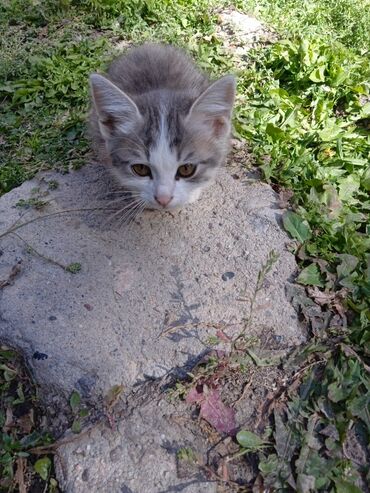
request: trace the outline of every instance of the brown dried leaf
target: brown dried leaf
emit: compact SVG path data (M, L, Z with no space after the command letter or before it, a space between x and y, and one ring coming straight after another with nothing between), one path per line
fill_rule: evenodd
M5 422L3 428L3 432L6 433L14 426L14 419L13 412L11 407L7 407L6 412L6 417Z
M17 467L14 479L15 484L17 484L19 488L19 493L27 493L27 487L26 489L25 479L26 465L27 459L22 457L18 457L16 463Z
M289 207L289 203L294 194L293 190L285 189L284 188L280 190L279 195L278 206L283 209L285 209Z
M211 389L204 385L201 388L197 387L192 388L186 398L186 403L198 403L200 406L200 416L206 420L210 424L219 432L230 434L233 435L236 429L235 414L234 410L223 403L221 399L220 392L216 389Z
M313 298L315 302L321 306L326 305L330 308L335 310L338 314L344 317L346 312L346 309L343 303L348 294L348 290L345 288L335 292L327 292L321 291L318 287L308 287L307 290L308 294Z

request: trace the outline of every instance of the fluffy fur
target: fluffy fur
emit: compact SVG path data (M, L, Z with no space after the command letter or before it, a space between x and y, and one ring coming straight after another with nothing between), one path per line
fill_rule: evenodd
M212 83L198 69L186 54L172 46L149 44L132 49L126 54L113 61L106 76L91 74L90 81L92 104L90 126L92 139L102 161L109 165L122 186L144 202L147 207L158 209L180 207L197 199L205 186L213 179L227 152L230 132L230 122L235 92L235 79L231 76L226 76ZM183 163L197 166L194 175L188 178L178 177L177 170ZM151 176L142 177L135 174L132 167L135 163L150 166ZM164 202L169 201L164 205L158 202L158 197Z

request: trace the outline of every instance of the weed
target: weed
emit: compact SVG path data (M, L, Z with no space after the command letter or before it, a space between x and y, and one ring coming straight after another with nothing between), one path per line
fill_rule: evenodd
M77 391L73 391L70 397L69 402L73 417L73 422L71 428L72 432L77 434L81 432L82 428L82 420L90 414L88 408L82 406L81 397Z
M31 198L27 199L20 199L16 204L17 207L25 208L29 208L32 207L36 209L41 209L45 207L49 203L48 201L44 201L38 198Z
M51 460L46 454L37 460L37 455L34 455L32 449L37 446L50 444L53 440L43 424L43 410L39 407L35 388L31 379L20 356L10 348L1 345L0 350L0 426L2 430L0 442L0 491L25 491L25 483L36 489L41 486L46 489L49 485L50 491L57 491L57 483L52 476Z
M186 461L190 463L196 463L197 459L196 454L193 449L192 449L188 447L183 447L178 450L176 456L177 454L177 459L182 461Z
M81 271L82 266L80 265L82 264L75 262L77 263L72 263L68 265L65 269L67 271L71 273L75 274Z
M284 226L294 240L293 250L302 269L297 279L320 306L331 304L333 313L329 314L328 323L313 327L313 332L319 339L315 350L310 343L301 364L308 369L313 353L327 350L327 358L308 370L298 394L296 385L288 392L286 405L273 413L274 431L273 453L259 453L259 466L265 487L275 490L288 489L303 491L358 491L367 474L366 460L356 464L347 448L349 443L367 443L370 430L369 416L360 410L359 404L368 405L367 347L370 333L369 218L370 205L367 180L369 172L370 141L366 127L369 111L369 60L361 54L365 38L362 32L369 27L366 12L359 23L360 34L356 38L347 28L364 3L341 2L348 7L345 14L337 12L326 2L290 2L262 2L242 2L261 6L260 12L280 26L276 13L284 11L284 23L294 35L305 24L307 36L281 40L272 46L259 48L249 55L251 64L241 72L239 80L242 101L236 112L236 127L241 136L247 138L267 181L292 190L294 194L290 202L294 211L288 211L284 217ZM342 14L348 17L343 29L335 31L333 27ZM312 7L317 19L310 24L308 9ZM348 309L352 310L349 316L350 326L344 330ZM332 41L336 37L349 46Z

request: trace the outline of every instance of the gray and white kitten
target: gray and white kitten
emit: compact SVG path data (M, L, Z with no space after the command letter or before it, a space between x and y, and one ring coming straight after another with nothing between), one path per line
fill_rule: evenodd
M93 142L97 147L102 161L108 163L123 188L131 192L149 208L168 209L182 206L197 200L202 190L213 178L226 157L230 133L230 122L235 93L235 81L233 76L228 75L212 83L197 68L190 58L177 48L165 45L148 44L132 49L126 54L113 61L106 76L95 74L90 75L92 102L90 125Z

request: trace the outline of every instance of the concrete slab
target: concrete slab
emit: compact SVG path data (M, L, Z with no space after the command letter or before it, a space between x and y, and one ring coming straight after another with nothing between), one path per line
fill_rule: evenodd
M180 375L190 368L208 348L208 340L222 323L229 335L240 332L249 313L249 300L254 291L258 274L270 251L275 250L280 256L258 296L248 329L248 334L257 336L266 329L287 348L305 340L295 312L286 299L285 287L296 271L294 257L285 249L288 238L280 226L282 212L277 206L277 197L269 186L249 180L246 172L238 168L222 170L217 181L198 202L178 212L145 211L129 226L121 226L109 219L112 214L109 201L114 184L104 168L92 163L78 171L63 175L52 172L42 173L0 199L0 279L7 279L16 264L19 271L0 291L0 339L21 348L45 395L68 394L76 388L83 397L98 402L113 385L122 384L129 390L148 377L157 378L175 370ZM192 483L182 489L170 489L181 483L176 475L174 454L168 455L163 444L191 440L180 426L170 426L166 417L171 411L146 404L135 411L135 417L121 424L118 431L106 441L103 431L96 430L82 440L90 452L79 454L79 444L68 445L61 451L65 465L59 475L66 492L135 492L183 491L190 492L215 491L214 483ZM41 209L18 207L19 201L31 198L49 202ZM81 270L73 275L62 267L73 263L81 263ZM144 490L139 485L145 478L151 478ZM26 224L14 231L14 224ZM13 233L3 234L13 228Z

